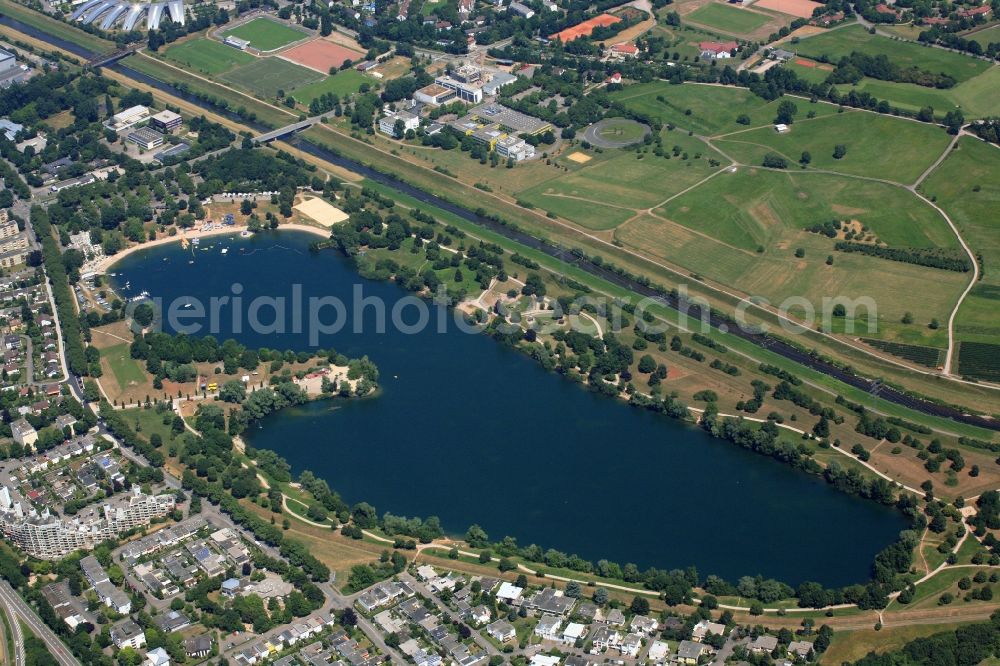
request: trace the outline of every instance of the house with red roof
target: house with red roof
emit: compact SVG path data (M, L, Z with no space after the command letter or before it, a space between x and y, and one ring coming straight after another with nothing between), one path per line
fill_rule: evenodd
M715 41L704 41L699 43L700 56L717 59L730 58L733 51L737 49L739 45L736 41L717 42Z

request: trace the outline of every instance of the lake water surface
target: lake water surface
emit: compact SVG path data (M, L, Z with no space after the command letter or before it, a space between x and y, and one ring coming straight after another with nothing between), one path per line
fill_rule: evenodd
M907 526L896 511L832 490L823 481L711 437L697 429L596 395L538 366L534 361L485 337L456 331L404 334L390 326L385 333L373 333L374 310L368 309L362 334L346 328L318 342L353 357L367 354L380 367L382 393L371 399L321 401L270 416L246 433L249 445L275 450L298 472L310 468L349 502L365 501L397 515L439 516L447 531L459 533L478 522L495 540L505 535L594 560L602 558L664 568L696 566L703 575L713 573L731 580L756 573L793 583L811 579L832 587L867 580L874 555ZM292 284L301 285L302 297L334 295L349 301L355 285L391 305L408 294L394 284L362 280L349 261L331 251L309 254L310 235L286 231L249 238L221 237L203 240L200 249L168 244L133 254L114 267L114 284L127 296L143 291L167 301L184 297L204 301L239 291L246 304L256 295L292 297ZM248 346L299 350L309 347L307 332L271 335L242 330L235 335L228 315L217 338L234 337Z

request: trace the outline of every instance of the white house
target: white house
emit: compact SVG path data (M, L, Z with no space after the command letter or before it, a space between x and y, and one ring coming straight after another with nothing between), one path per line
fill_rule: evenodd
M496 593L497 599L509 604L519 600L521 597L524 590L520 587L504 581Z
M586 625L580 623L570 622L562 633L562 641L567 644L571 645L575 644L577 640L581 639L586 635L587 629Z

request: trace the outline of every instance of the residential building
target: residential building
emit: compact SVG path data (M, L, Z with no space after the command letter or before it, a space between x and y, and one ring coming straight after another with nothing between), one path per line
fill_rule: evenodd
M37 432L33 426L23 418L12 422L11 427L13 439L19 444L23 446L33 446L37 441L38 437Z
M170 666L170 658L164 647L158 647L148 651L145 659L142 666Z
M705 57L715 59L726 59L732 57L732 52L738 48L738 43L734 41L716 42L718 41L704 41L699 43L699 49L701 57Z
M608 56L616 59L635 58L639 53L639 49L636 45L629 42L622 42L624 43L613 44L608 50Z
M14 122L5 118L0 120L0 133L2 133L7 140L14 141L18 133L23 129L23 125ZM5 51L0 50L0 69L2 69L2 64L4 61L3 55Z
M656 664L662 664L666 662L669 654L669 646L667 642L659 640L656 640L652 642L647 653L647 659L654 662Z
M41 559L58 559L76 550L93 548L97 543L117 536L122 532L148 524L153 518L165 515L175 508L175 494L153 496L143 494L140 487L136 484L129 493L108 500L88 518L73 516L60 517L52 514L46 509L39 512L17 493L6 487L0 488L0 532L28 554Z
M184 640L184 649L187 656L193 658L203 658L207 656L211 653L213 642L210 634L202 634Z
M510 3L508 10L524 18L529 19L533 17L535 13L533 9L517 1Z
M562 590L551 588L545 588L532 596L523 604L529 609L541 613L546 613L561 616L567 615L573 607L576 601L574 598L565 596Z
M787 651L789 655L793 655L804 659L808 659L809 653L813 651L813 643L806 641L797 641L791 641L787 647Z
M637 657L642 645L642 639L640 635L633 633L629 633L623 638L619 648L619 650L623 656L627 656L633 658Z
M575 644L577 640L581 640L586 636L587 630L586 625L579 623L571 622L562 630L562 641L567 644L571 645Z
M601 626L595 632L592 638L592 646L595 654L608 648L617 649L621 642L622 636L617 630L609 626Z
M500 586L496 593L497 600L502 601L508 604L512 604L520 599L524 590L520 587L504 581Z
M146 639L143 631L132 619L128 618L113 626L110 631L110 635L116 647L120 649L127 646L137 650L146 645Z
M684 640L679 643L677 651L677 663L684 664L690 666L698 663L698 661L702 654L709 650L709 647L699 642Z
M654 618L646 616L637 615L632 620L630 624L630 630L636 633L651 635L655 633L659 626L659 622Z
M608 613L606 619L607 623L612 626L621 627L625 625L625 614L619 609L615 608Z
M725 626L721 624L711 622L706 620L702 620L695 625L692 629L692 640L696 642L702 642L708 634L719 635L723 635L725 631Z
M770 653L777 647L778 643L777 637L765 634L763 634L754 639L750 646L750 650L755 653L761 654L766 653Z
M516 632L513 626L505 620L498 620L487 626L486 630L489 635L501 643L506 643L516 638Z
M557 640L560 635L559 628L562 622L561 617L550 615L543 615L537 624L534 629L534 633L539 636L544 640Z

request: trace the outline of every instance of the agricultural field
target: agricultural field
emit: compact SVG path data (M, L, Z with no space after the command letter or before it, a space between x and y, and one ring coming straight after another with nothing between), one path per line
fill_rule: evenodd
M687 20L728 34L742 36L754 32L768 23L772 20L771 16L749 10L739 8L720 2L710 2L683 17Z
M274 98L280 89L288 93L302 86L320 81L324 78L322 74L278 58L258 58L251 63L232 70L220 76L220 79L251 91L265 98Z
M860 25L852 25L844 28L832 29L821 34L803 39L797 44L797 50L800 55L812 58L826 58L833 62L856 51L872 56L885 55L901 66L915 66L921 69L948 74L960 81L966 81L986 71L991 66L988 62L941 49L922 46L912 42L899 41L877 35L871 35Z
M983 73L973 78L960 83L951 89L935 89L912 84L883 81L867 78L861 80L854 88L860 92L867 92L879 99L883 99L904 110L915 112L926 106L934 108L936 115L942 116L953 107L960 107L967 120L994 115L1000 106L1000 66L994 65ZM848 91L853 87L846 84L837 87L842 92Z
M326 76L322 80L302 86L296 89L293 95L297 102L307 106L314 99L328 93L335 93L341 98L358 91L362 84L367 81L365 76L353 69L348 69L331 76Z
M971 137L962 137L957 147L920 187L925 196L934 197L958 227L963 237L973 250L982 257L983 278L972 290L959 311L955 327L956 336L959 340L992 343L1000 343L1000 323L996 317L1000 302L1000 229L997 225L997 212L1000 208L1000 149Z
M256 49L265 52L273 51L292 43L306 38L308 34L267 18L257 18L225 32L225 36L232 36L249 41L251 46Z
M883 341L874 339L865 339L864 342L877 349L926 367L936 368L942 365L944 361L944 351L937 348Z
M959 347L958 372L963 376L994 382L1000 382L1000 344L993 344L977 342L963 341Z
M967 281L967 275L853 254L835 253L832 239L803 230L816 222L834 219L857 219L890 245L902 247L955 247L957 242L941 217L930 207L919 202L905 190L880 183L824 174L766 172L742 167L735 172L728 169L649 214L640 216L615 229L614 239L646 255L672 262L694 273L778 303L790 295L803 296L818 306L824 297L873 298L877 307L877 327L855 327L855 335L934 347L946 345L946 332L926 327L933 317L943 322ZM908 311L914 314L914 324L903 325L900 319ZM833 265L826 264L827 256L833 256ZM794 256L802 248L804 257Z
M721 168L708 163L711 157L722 165L728 162L703 142L678 131L663 130L664 157L657 156L646 146L637 154L635 150L573 151L558 160L558 164L569 169L566 174L520 192L518 198L590 229L599 230L612 228L636 214L638 210L656 206L669 197L698 182Z
M613 100L621 102L628 108L658 120L664 124L672 124L682 129L709 136L736 131L748 127L735 122L740 115L748 115L751 128L773 123L779 101L769 102L743 88L691 84L675 85L660 81L643 84L632 85L611 94ZM799 112L815 111L818 117L838 112L836 106L822 103L810 104L804 101Z
M789 132L780 134L770 127L755 129L726 135L717 141L719 148L742 163L759 165L766 152L779 152L793 165L799 161L803 151L809 151L811 158L810 167L833 170L842 173L886 179L906 184L914 182L946 149L951 137L940 127L887 116L858 111L853 111L812 119L805 118L806 110L812 107L807 101L795 101L799 110ZM838 160L832 156L836 145L846 145L847 154Z
M187 68L208 75L214 75L222 73L234 67L252 62L255 58L247 53L206 38L198 38L170 46L163 52L166 58Z

